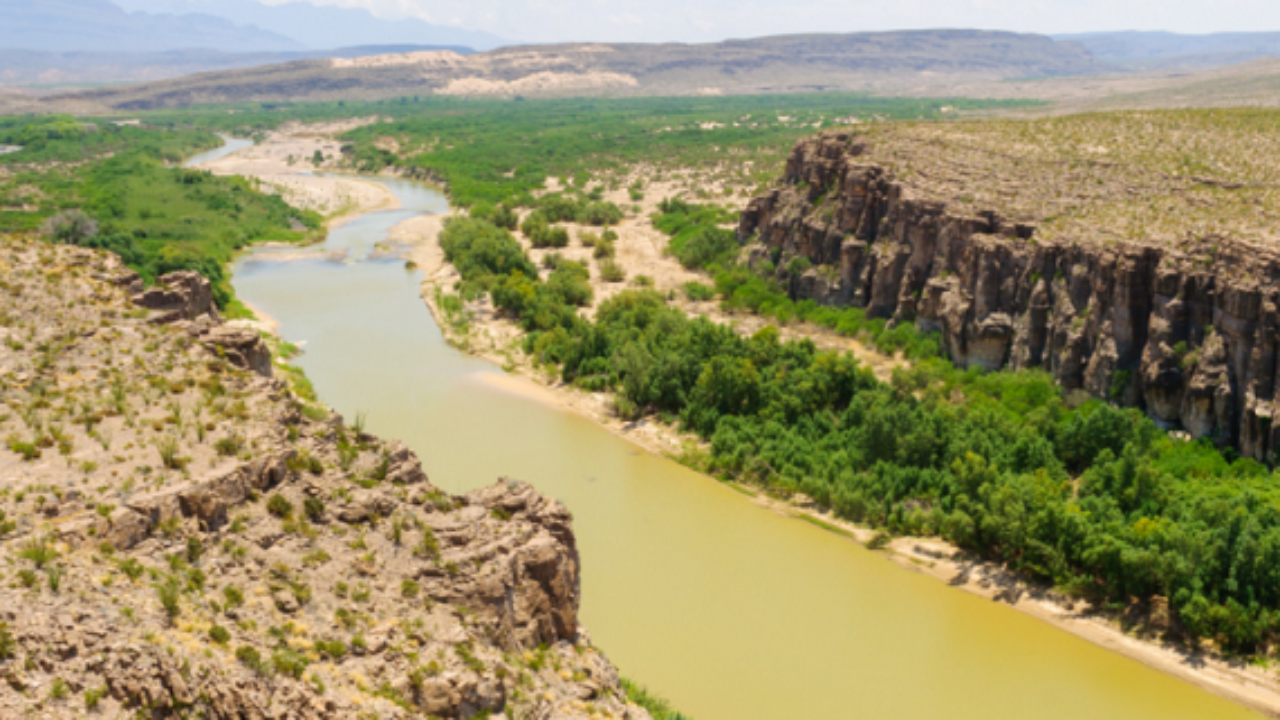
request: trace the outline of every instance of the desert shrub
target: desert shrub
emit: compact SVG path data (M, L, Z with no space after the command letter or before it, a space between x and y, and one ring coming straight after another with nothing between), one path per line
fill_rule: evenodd
M81 210L75 209L61 211L47 219L42 229L45 235L53 241L61 244L76 245L82 245L98 234L99 226L97 221Z
M279 493L275 493L269 499L267 505L267 509L271 514L281 518L288 518L292 516L293 510L293 505L289 500Z
M714 288L698 282L689 282L682 287L682 291L689 300L697 302L704 302L712 300L715 296L715 292Z
M225 628L218 625L213 625L209 631L209 636L212 641L220 645L225 645L230 641L231 637L230 632Z
M606 282L611 283L619 283L625 281L626 277L626 273L622 266L611 259L606 259L598 265L601 279Z

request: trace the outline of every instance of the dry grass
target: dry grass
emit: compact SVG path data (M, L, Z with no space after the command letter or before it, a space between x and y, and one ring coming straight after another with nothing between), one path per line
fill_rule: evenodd
M1038 225L1037 239L1066 238L1084 243L1148 243L1177 246L1192 251L1209 238L1223 236L1267 246L1276 244L1280 173L1280 111L1257 109L1102 112L1038 120L987 120L952 123L884 124L858 129L868 143L867 162L888 167L894 179L919 196L947 201L952 212L995 210L1009 219Z

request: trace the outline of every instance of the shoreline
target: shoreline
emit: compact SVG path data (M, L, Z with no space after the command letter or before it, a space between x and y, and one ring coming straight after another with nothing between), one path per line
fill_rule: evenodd
M976 560L939 539L899 537L881 548L886 559L905 569L923 573L969 593L1005 605L1109 651L1117 653L1269 717L1280 718L1280 686L1270 672L1244 663L1234 664L1214 656L1193 653L1181 647L1131 636L1108 619L1074 609L1075 603L1027 583L996 564ZM498 342L520 337L521 332L493 338L488 349L474 347L469 335L462 341L435 300L435 289L445 289L456 276L435 239L446 215L419 215L398 224L388 232L386 240L403 245L398 253L424 273L419 293L447 342L469 355L488 361L502 369L502 373L478 373L475 380L497 390L540 402L584 417L642 450L680 462L677 455L689 448L704 448L705 444L666 425L647 419L625 423L612 415L607 395L584 392L545 376L499 351ZM844 521L814 507L769 497L757 488L721 481L700 472L708 480L727 485L750 498L758 507L834 532L867 547L880 531ZM333 180L376 188L383 197L382 203L357 204L325 220L327 230L337 229L368 214L401 207L395 195L380 185L360 177L344 175ZM278 338L279 323L258 308L244 303L268 332Z
M1233 662L1169 643L1144 639L1127 633L1115 623L1078 606L1085 605L1029 583L995 563L978 560L939 538L897 537L881 548L886 559L902 568L924 574L970 594L999 603L1109 651L1114 652L1271 718L1280 718L1280 685L1272 672L1243 662ZM435 299L435 289L447 289L444 281L456 277L432 237L421 238L404 254L424 271L420 295L447 341L462 352L500 366L506 374L480 373L476 381L501 391L554 406L579 415L645 451L680 462L677 456L688 447L703 447L703 442L649 419L626 423L612 416L605 395L589 393L540 376L523 364L518 364L493 349L476 348L468 341L460 341ZM877 530L845 521L813 506L772 498L754 487L719 480L696 470L708 480L727 485L750 498L759 507L833 532L867 547L881 532Z

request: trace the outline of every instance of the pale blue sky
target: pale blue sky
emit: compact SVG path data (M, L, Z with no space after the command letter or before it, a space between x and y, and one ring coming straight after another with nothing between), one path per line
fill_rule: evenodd
M1164 30L1188 33L1280 30L1280 0L312 0L317 3L364 7L383 17L413 15L432 22L484 30L510 38L542 42L568 40L637 41L705 41L797 32L842 32L935 27L973 27L1047 33L1067 33L1125 29Z

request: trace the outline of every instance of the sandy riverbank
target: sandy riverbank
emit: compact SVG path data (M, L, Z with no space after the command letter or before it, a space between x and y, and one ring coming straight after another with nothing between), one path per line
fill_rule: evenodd
M1185 648L1128 634L1116 622L1092 613L1086 604L1026 583L996 564L978 561L938 538L907 538L892 539L883 549L886 556L904 568L929 575L952 586L1005 605L1111 651L1116 652L1264 714L1280 718L1280 689L1274 671L1192 651ZM422 297L448 339L462 350L503 367L508 374L481 374L477 379L492 387L540 401L583 416L651 453L676 457L687 448L703 445L699 441L653 419L627 423L614 416L608 396L602 393L588 393L562 383L524 362L517 348L522 335L517 326L496 316L486 301L468 306L469 326L465 333L454 329L436 299L437 290L448 292L458 277L439 246L438 235L444 217L436 216L412 219L393 230L393 237L412 245L406 256L423 271ZM865 545L879 534L876 530L841 520L815 507L771 498L753 488L739 487L753 502L778 513L820 525ZM885 364L876 367L878 374L887 374Z
M255 180L262 191L280 195L290 206L317 212L329 219L329 228L337 227L367 213L400 207L395 195L378 183L351 176L322 177L313 173L338 173L337 162L341 157L341 143L333 138L338 134L374 121L362 120L311 125L289 124L267 134L265 139L249 148L201 166L216 175L238 175ZM312 162L318 153L325 159L319 164Z

